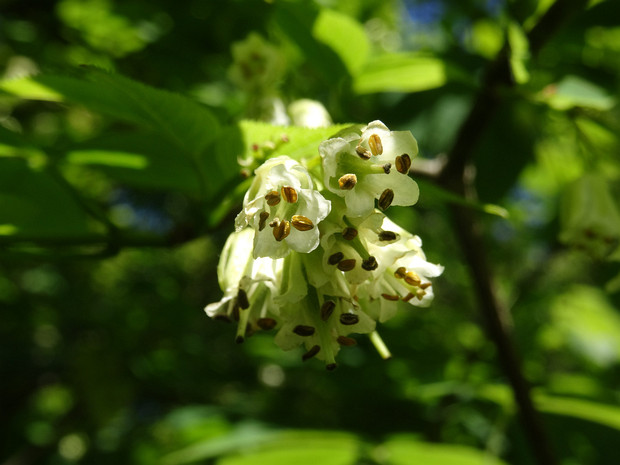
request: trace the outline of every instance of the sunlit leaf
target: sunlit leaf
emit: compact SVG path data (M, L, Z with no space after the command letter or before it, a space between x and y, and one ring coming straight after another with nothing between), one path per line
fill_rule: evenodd
M218 460L217 465L262 465L266 464L275 465L315 465L319 463L323 465L353 465L358 455L359 441L353 436L342 432L320 431L292 431L278 434L273 440L254 450L236 455L228 456Z
M317 40L327 45L336 52L352 76L356 75L360 69L364 66L370 49L370 45L362 25L349 16L337 12L333 10L322 9L314 24L312 33Z
M391 465L409 465L413 464L436 465L501 465L506 463L491 454L471 447L449 444L434 444L422 442L418 439L412 436L403 436L394 437L381 445L382 453L386 454L387 458L387 462Z
M76 103L84 106L90 110L105 114L148 127L156 131L189 154L196 155L206 148L218 135L219 125L209 110L197 103L180 95L147 86L122 76L93 68L86 68L76 77L45 74L19 79L0 82L0 90L26 99Z
M549 105L558 110L567 110L574 107L585 107L603 111L611 109L616 103L616 99L610 95L607 91L597 85L578 76L572 75L568 75L561 79L558 83L547 87L543 93L543 97Z
M439 58L425 55L400 53L381 55L368 61L365 67L356 77L354 81L354 89L357 93L362 94L381 92L417 92L443 86L447 80L447 72L444 62Z

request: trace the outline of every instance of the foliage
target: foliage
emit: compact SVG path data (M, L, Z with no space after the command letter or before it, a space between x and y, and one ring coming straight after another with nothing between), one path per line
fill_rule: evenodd
M515 370L533 386L530 396L559 464L616 464L620 421L620 269L620 195L619 30L613 1L519 1L357 0L188 2L89 0L59 0L32 7L25 2L4 0L0 14L0 292L1 463L206 463L231 464L324 462L328 464L531 464L537 453L513 395L512 373L497 338L513 343L521 361ZM283 153L296 159L317 154L319 143L347 127L378 119L415 135L422 156L414 161L412 175L420 185L420 202L412 208L390 207L392 220L422 237L429 260L447 269L434 285L436 298L431 309L404 309L380 331L394 357L383 362L365 337L341 351L338 370L327 373L321 363L301 363L300 352L280 352L270 336L259 334L235 346L233 328L207 319L201 308L221 298L216 272L218 258L258 162ZM335 125L306 128L289 109L302 98L322 102ZM504 333L490 327L483 296L489 288L502 312ZM488 273L476 273L477 259L490 264Z

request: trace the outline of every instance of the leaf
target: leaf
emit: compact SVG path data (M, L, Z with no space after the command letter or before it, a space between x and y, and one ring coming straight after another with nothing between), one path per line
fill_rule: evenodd
M387 458L387 463L391 465L409 465L413 464L436 465L501 465L506 463L489 453L471 447L448 444L434 444L421 442L413 436L407 435L400 435L390 439L381 445L382 452L386 454Z
M39 238L72 238L93 232L88 223L88 216L68 191L61 186L49 173L39 170L30 169L26 159L16 158L0 158L0 235L6 235Z
M370 49L370 45L363 27L356 20L351 17L329 9L322 9L313 26L312 35L319 41L329 46L340 58L346 67L351 76L355 76L361 69L364 65L368 56Z
M546 87L544 91L544 100L552 107L558 110L567 110L576 107L584 107L602 111L609 110L616 104L616 99L602 88L578 76L572 75L564 77L561 81L556 84Z
M139 132L113 133L85 142L73 147L65 153L65 162L71 165L86 166L102 171L111 178L129 186L148 189L180 191L197 197L201 190L198 172L196 168L187 157L179 156L177 148L166 139L157 134L141 131Z
M434 56L409 53L389 54L381 55L369 61L361 72L355 77L353 85L355 91L359 94L365 94L379 92L417 92L443 86L447 81L447 73L444 61Z
M325 83L332 85L348 75L347 67L337 52L320 40L325 40L331 45L333 45L332 39L325 39L325 34L320 22L315 30L315 22L319 16L319 10L309 2L278 2L274 17L278 25L287 36L296 44L308 63L310 69L316 70ZM328 17L326 21L334 23L334 16ZM337 50L344 54L340 45ZM316 39L315 33L319 35L320 41Z
M41 75L0 82L0 90L25 99L42 100L80 104L93 111L98 112L153 129L185 152L195 156L204 150L219 134L219 124L209 110L197 103L180 95L150 87L122 76L103 71L95 68L85 68L75 77L52 75Z
M331 431L289 431L278 434L271 441L252 451L236 455L225 457L217 461L217 465L288 465L292 464L299 465L315 465L319 463L323 465L351 465L357 461L359 442L356 437L346 433Z

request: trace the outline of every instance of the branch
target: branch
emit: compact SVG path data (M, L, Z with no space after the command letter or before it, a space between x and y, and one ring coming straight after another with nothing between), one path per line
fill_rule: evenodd
M521 370L521 364L508 329L508 310L496 295L492 274L485 251L485 246L482 228L474 211L462 205L452 204L451 210L455 232L470 270L481 312L487 331L497 350L500 362L512 389L515 401L519 408L520 420L538 465L556 465L557 461L539 415L534 406L530 393L530 387ZM446 164L438 177L439 184L471 201L476 196L470 164L477 146L503 101L502 89L514 87L510 65L510 51L507 44L485 72L481 88L468 116L460 128ZM528 34L531 55L535 56L565 22L587 5L587 0L557 0L546 12Z

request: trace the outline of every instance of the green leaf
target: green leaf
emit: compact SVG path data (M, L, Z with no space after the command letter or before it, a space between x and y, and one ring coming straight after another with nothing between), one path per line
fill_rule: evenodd
M330 47L334 44L331 39L327 39L320 22L315 30L315 22L319 16L319 10L310 2L278 2L274 17L279 27L297 46L307 61L310 69L316 70L325 83L332 85L348 75L348 70L342 58L337 52L344 53L340 45L336 51ZM333 23L334 17L328 14L327 21ZM326 40L329 46L321 41Z
M370 45L363 26L354 19L349 16L327 9L322 9L314 24L312 32L313 36L319 41L329 46L340 58L345 65L350 75L355 76L365 64L370 49Z
M350 126L349 124L334 125L323 128L307 128L292 126L275 126L267 123L245 120L240 123L245 145L245 158L253 157L255 145L261 148L266 145L274 144L274 149L270 152L270 156L285 155L295 159L318 157L318 147L321 142L333 136L338 132Z
M400 53L381 55L368 61L365 67L356 77L353 84L354 90L359 94L365 94L379 92L417 92L443 86L447 81L447 73L444 61L434 56L409 53Z
M280 433L269 442L254 450L237 455L225 457L217 461L217 465L288 465L292 464L299 465L315 465L319 463L323 465L351 465L355 463L358 453L359 442L357 438L349 434L333 431L291 431Z
M180 156L175 146L166 139L157 134L146 132L128 132L126 133L112 133L80 144L72 148L65 153L65 162L71 165L87 166L101 171L111 178L129 186L147 189L178 191L195 196L200 195L201 189L198 170L187 157Z
M471 447L448 444L434 444L421 442L413 436L407 435L400 435L390 439L381 445L382 453L386 454L387 458L387 462L391 465L409 465L413 464L436 465L501 465L506 463L489 453L475 449Z
M37 238L73 238L92 232L88 220L88 216L66 188L61 185L48 173L44 171L31 169L26 160L21 158L0 158L0 235L6 235Z
M197 103L180 95L150 87L119 75L92 68L85 68L75 77L52 75L41 75L0 82L0 90L25 99L67 102L83 105L90 110L108 115L152 129L173 143L180 149L192 155L198 155L218 136L219 124L209 110Z
M609 110L616 104L616 99L602 88L589 81L574 75L566 76L556 84L545 89L545 101L552 107L559 110L567 110L576 107L584 107L602 111Z

